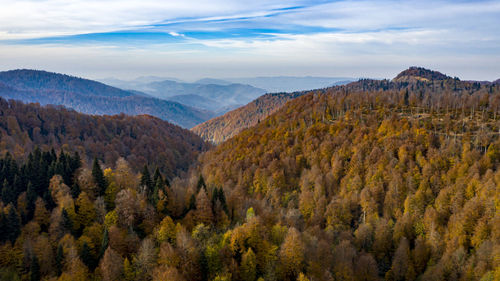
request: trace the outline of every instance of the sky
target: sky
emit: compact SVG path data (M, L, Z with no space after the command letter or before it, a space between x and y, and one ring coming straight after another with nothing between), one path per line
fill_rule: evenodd
M0 0L0 70L27 68L58 72L94 79L112 77L124 79L150 75L193 80L205 77L220 78L266 76L307 76L391 78L410 66L422 66L467 80L494 80L500 78L500 1L437 0L405 1L382 0L378 1L334 1L310 0L304 1L250 0L162 0Z

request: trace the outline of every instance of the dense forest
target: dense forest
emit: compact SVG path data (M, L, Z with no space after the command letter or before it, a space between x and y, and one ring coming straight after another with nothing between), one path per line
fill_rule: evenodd
M170 180L159 170L153 171L147 164L138 172L130 167L136 164L119 157L115 165L107 166L96 159L88 166L77 164L89 156L47 147L33 150L28 156L17 160L7 152L0 160L0 181L3 181L1 211L0 280L360 280L500 280L500 121L500 89L498 85L462 81L422 69L401 76L409 79L381 80L364 80L346 85L308 93L288 102L276 112L221 144L202 154L186 175Z
M238 108L223 115L209 120L192 128L191 131L192 131L200 136L205 140L215 144L218 144L236 135L244 129L254 126L276 111L288 101L298 97L307 93L304 90L303 92L283 93L272 93L266 94L258 98L244 106Z
M79 152L86 163L90 163L94 157L101 159L105 164L112 166L121 156L131 163L134 170L140 171L146 163L159 168L167 177L171 178L181 170L186 170L197 157L199 153L209 147L202 139L189 131L154 117L145 115L137 116L118 115L114 116L94 116L82 114L75 111L58 106L41 106L37 104L25 104L14 100L6 101L0 97L0 152L3 156L7 151L16 159L26 158L37 146L44 150L59 149L69 152Z
M94 81L61 74L34 70L14 70L10 71L0 72L0 96L6 99L12 99L43 104L62 105L83 113L92 114L117 114L124 113L130 115L148 114L187 128L190 128L209 119L215 115L208 111L196 109L176 102L155 98L136 91L126 91Z

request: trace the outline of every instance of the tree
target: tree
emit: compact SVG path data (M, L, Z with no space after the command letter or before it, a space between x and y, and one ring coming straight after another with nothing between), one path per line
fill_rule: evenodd
M5 226L6 239L13 243L15 242L20 233L21 223L19 216L16 211L12 205L8 205L8 210L7 215L5 221L6 221Z
M41 278L40 271L40 267L38 261L38 259L35 254L32 258L30 266L30 273L29 275L30 281L39 281Z
M90 269L94 269L95 267L95 261L96 261L89 246L88 246L87 242L84 242L80 253L80 257L83 263Z
M6 204L12 203L15 201L16 197L15 191L14 191L13 187L10 186L6 178L3 183L3 186L1 190L1 195L2 201Z
M256 270L257 262L256 257L254 253L250 247L247 252L242 256L241 270L240 271L241 279L247 281L254 281L256 278Z
M83 228L86 226L90 226L91 224L94 220L96 216L96 214L93 203L92 202L89 197L88 197L86 192L82 192L77 199L76 204L77 209L78 207L77 218L78 222L81 228Z
M213 221L213 217L212 208L209 200L206 193L206 190L202 188L203 189L200 189L197 196L196 197L196 218L199 223L202 223L206 225L211 225Z
M37 223L43 228L41 229L46 229L48 226L50 218L50 215L45 206L45 202L42 198L38 197L36 201L35 206L34 218Z
M280 258L283 272L285 279L290 280L295 280L298 275L302 270L304 259L304 254L305 247L300 237L298 230L293 227L289 229L284 241L281 247L280 254Z
M99 256L100 257L102 257L107 249L109 244L109 233L107 229L105 227L102 240L101 245Z
M94 182L98 188L98 195L100 196L104 195L105 191L107 187L107 182L103 172L97 159L98 158L94 158L92 169L92 175Z
M394 252L394 257L391 269L386 273L386 279L390 278L393 280L413 280L415 276L414 275L414 271L413 266L411 262L409 243L407 239L404 236L400 241L399 245L395 253Z
M62 272L64 258L64 254L62 245L60 244L57 249L56 257L55 262L56 260L56 266L57 276L60 276Z
M101 259L99 267L103 277L103 281L110 281L119 280L122 275L123 271L123 266L124 262L122 257L116 252L113 249L108 247L105 251L102 259Z
M150 194L152 193L153 187L153 182L151 179L148 166L146 165L144 165L141 177L140 185L146 188L147 193Z

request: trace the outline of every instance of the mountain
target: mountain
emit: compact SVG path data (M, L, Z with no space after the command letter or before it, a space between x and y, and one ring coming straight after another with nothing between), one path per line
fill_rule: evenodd
M14 70L12 71L0 72L0 96L9 99L15 99L27 102L37 102L43 105L50 104L63 105L84 113L93 114L116 114L123 113L131 115L149 114L182 126L189 128L206 120L213 116L211 112L200 110L178 103L154 98L142 93L126 91L94 81L50 72L31 70Z
M25 104L15 100L7 101L0 97L0 155L9 152L18 158L24 157L37 146L43 149L59 148L69 151L76 151L89 157L88 162L94 157L102 159L107 165L113 165L119 157L124 157L138 171L146 164L160 167L162 171L170 177L174 176L179 171L187 169L201 151L206 150L209 146L193 133L155 117L146 115L132 116L123 115L107 116L86 115L60 106L41 106L37 104Z
M309 280L440 280L452 279L493 280L498 271L495 252L500 246L498 227L500 219L497 203L500 180L500 144L498 121L500 88L446 78L435 72L415 73L412 68L398 77L417 77L417 79L372 80L363 80L343 86L329 88L322 92L311 92L291 100L278 110L253 127L248 128L202 155L191 180L203 179L203 186L223 186L232 220L242 221L241 225L226 233L233 249L250 256L265 265L268 249L281 244L278 266L263 267L262 276L279 276L278 280ZM288 266L292 259L298 262L293 266Z
M308 76L304 77L282 76L276 77L260 77L238 78L228 78L223 80L227 81L245 84L264 89L268 92L289 92L300 91L330 87L336 85L342 85L353 81L356 79L343 77L314 77Z
M221 116L216 117L194 127L190 130L199 135L205 140L213 143L218 144L236 135L243 130L253 126L268 116L276 111L288 101L308 93L306 90L302 92L267 94L262 96L248 104L227 113ZM386 89L393 87L403 88L408 85L403 82L414 81L429 81L433 79L422 80L423 77L447 79L452 79L437 72L432 71L422 68L415 68L413 67L400 73L394 80L394 82L401 82L392 84L387 80L362 79L356 82L347 83L339 81L340 85L335 87L339 88L346 84L347 89L359 91ZM325 91L323 89L315 91L320 92Z
M268 116L276 111L288 101L307 93L305 92L295 92L293 93L274 93L266 94L249 103L246 105L209 120L192 128L192 131L200 136L205 140L216 144L220 143L230 138L245 129L253 126L257 124Z
M198 84L209 84L224 85L228 85L233 84L232 82L220 79L208 78L204 78L199 80L198 80L193 83Z
M410 68L398 74L394 79L394 81L399 82L408 82L414 80L423 81L428 82L426 81L439 80L445 80L450 79L452 78L448 76L437 71L434 71L420 67L410 67Z
M265 93L267 91L248 85L238 84L215 79L203 79L193 83L188 83L171 80L167 80L147 82L138 82L137 79L129 82L113 82L115 86L125 89L130 89L143 92L155 97L167 100L178 101L185 105L219 113L224 113L226 108L230 108L247 103Z
M151 116L88 116L60 107L0 101L0 156L0 280L277 280L497 280L500 273L498 262L500 239L498 203L500 180L500 140L499 136L500 86L452 79L432 80L425 78L405 81L364 79L342 86L306 92L291 100L252 127L213 147L187 131ZM149 168L158 164L167 170L178 162L182 163L175 179ZM96 155L105 161L84 162L74 151L81 151L83 158L91 160ZM111 165L114 155L129 155ZM42 143L42 149L33 148L34 143ZM188 161L191 167L184 173Z

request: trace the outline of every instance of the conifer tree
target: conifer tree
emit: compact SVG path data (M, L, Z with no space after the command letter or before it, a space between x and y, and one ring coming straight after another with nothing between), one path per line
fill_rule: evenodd
M107 182L102 170L97 159L98 158L94 158L92 170L92 176L94 181L98 188L98 192L100 196L104 195L107 186Z
M30 269L30 273L29 275L30 281L39 281L41 277L40 274L40 267L38 259L35 254L31 260Z

